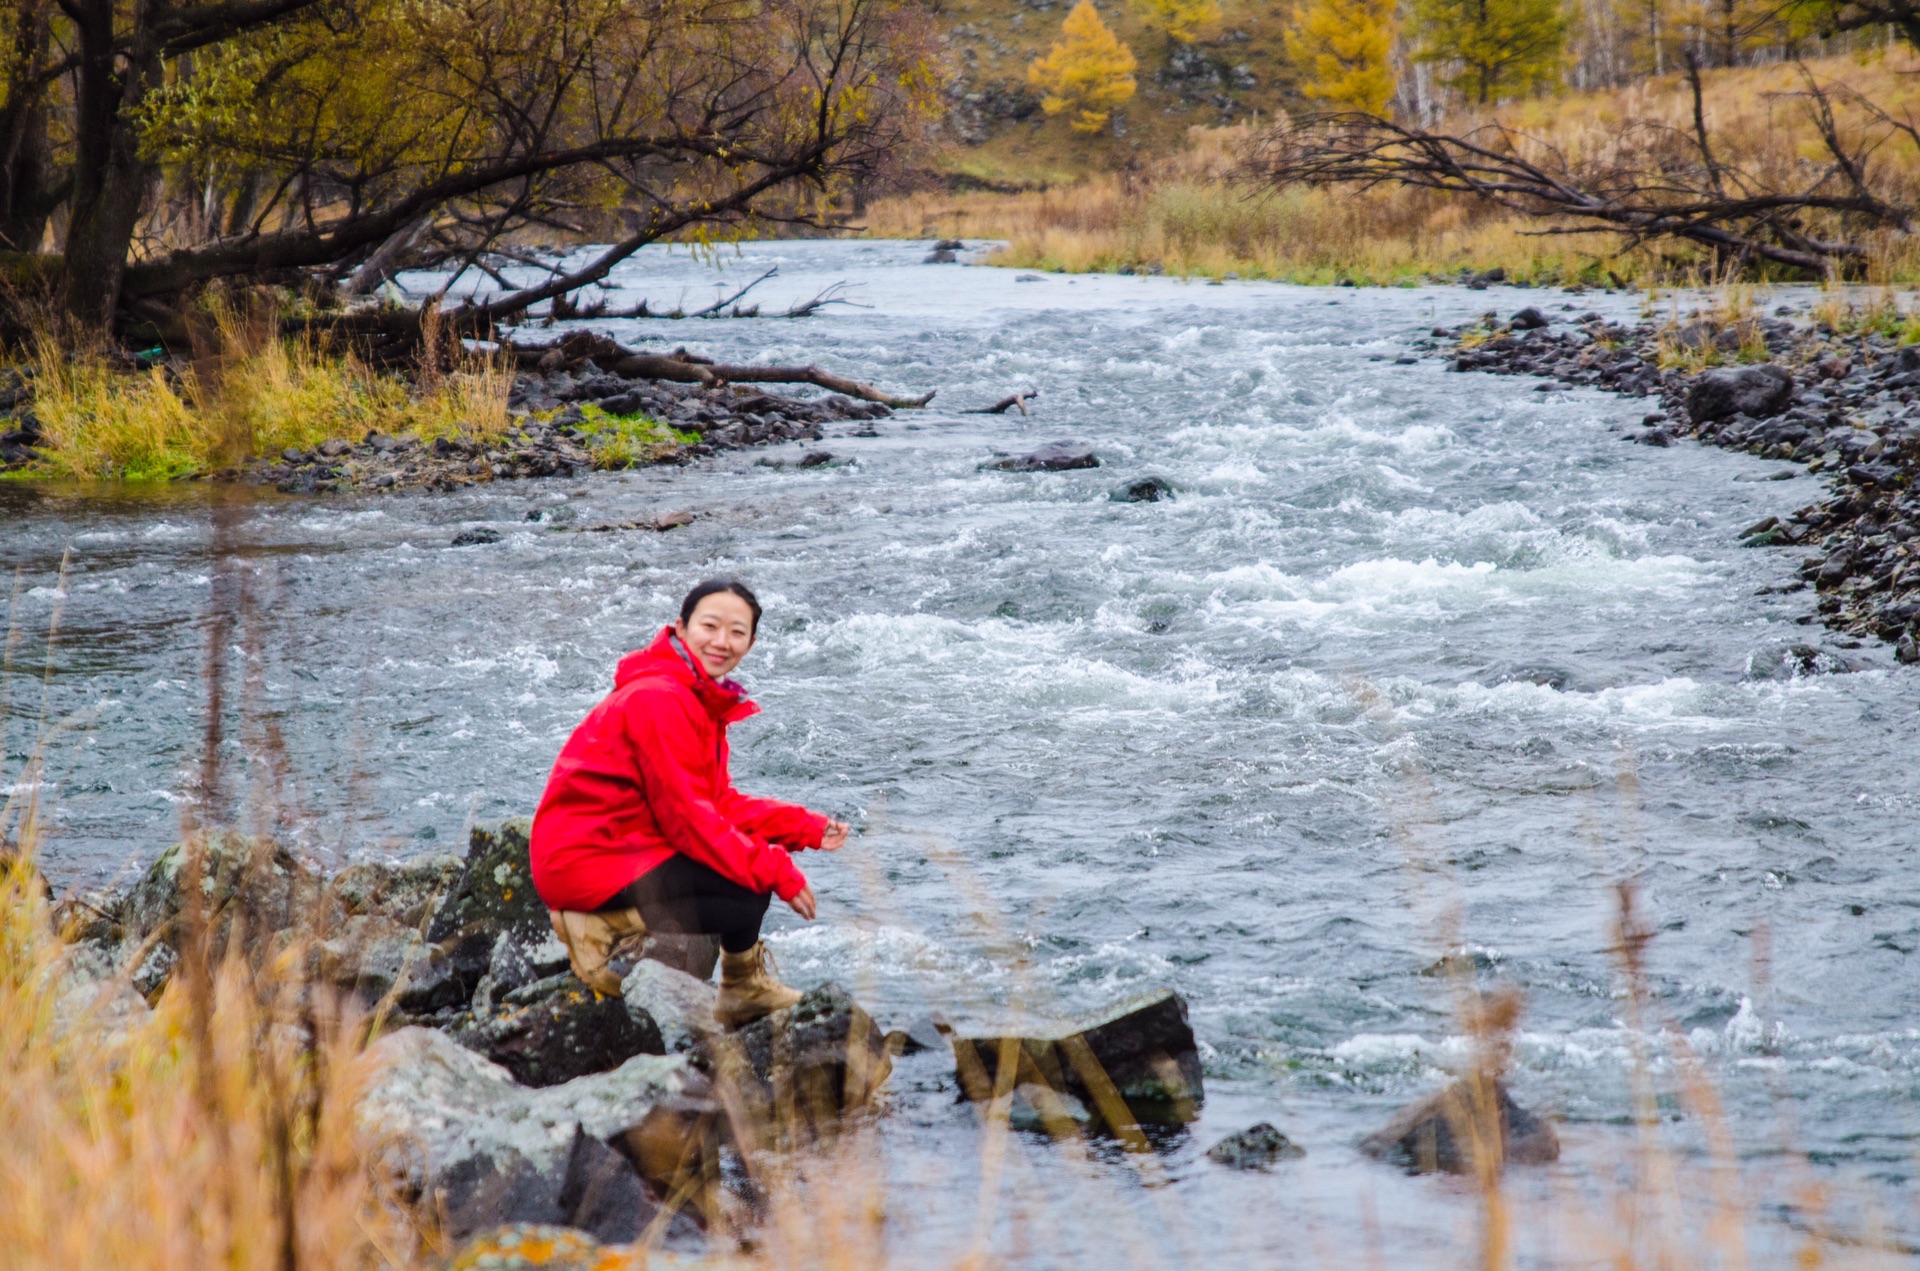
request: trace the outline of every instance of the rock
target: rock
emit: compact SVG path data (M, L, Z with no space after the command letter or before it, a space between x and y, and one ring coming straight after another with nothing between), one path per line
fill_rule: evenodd
M257 955L274 946L278 938L321 911L326 888L317 875L280 844L215 830L204 837L198 859L202 917L209 923L210 953L221 958L237 919L249 940L249 955ZM186 844L175 844L164 851L122 898L109 902L111 916L132 943L154 938L154 947L135 973L135 988L147 997L164 985L177 958L180 927L191 911L182 894L187 874L196 865Z
M506 1070L463 1048L438 1031L411 1026L382 1037L368 1051L377 1072L360 1105L360 1122L386 1146L384 1161L421 1198L444 1205L454 1237L502 1222L595 1220L606 1231L612 1199L636 1195L615 1183L607 1156L579 1143L582 1137L601 1144L642 1123L653 1106L706 1093L707 1083L684 1056L637 1055L615 1069L539 1090L518 1086ZM562 1193L576 1194L571 1208L561 1206Z
M826 983L807 991L799 1003L728 1033L708 1038L698 1049L697 1056L719 1083L729 1088L750 1117L763 1124L791 1109L796 1118L817 1128L827 1128L844 1112L866 1105L891 1071L882 1031L841 985Z
M935 250L959 251L966 249L964 241L950 238L937 241L934 246Z
M366 862L351 865L333 877L328 887L349 915L372 915L387 918L407 927L421 927L457 884L464 862L458 857L446 853L402 863Z
M1661 428L1652 428L1631 438L1641 444L1662 448L1670 447L1673 443L1673 436Z
M911 1054L932 1051L951 1053L954 1030L944 1015L936 1012L915 1020L900 1034L901 1040L899 1054Z
M557 975L569 968L569 957L564 944L550 930L530 935L520 931L503 934L494 942L487 968L487 975L493 995L499 997Z
M1361 1141L1361 1150L1372 1158L1397 1164L1411 1173L1443 1172L1463 1174L1474 1169L1470 1136L1465 1133L1473 1103L1466 1080L1459 1081L1403 1110L1386 1127ZM1493 1110L1498 1118L1504 1164L1541 1164L1559 1159L1559 1142L1552 1126L1515 1103L1502 1082L1492 1082Z
M1775 363L1711 370L1697 374L1687 386L1686 403L1688 414L1696 425L1726 419L1743 414L1756 419L1768 418L1783 412L1791 402L1794 384L1791 374Z
M1207 1150L1206 1156L1216 1163L1229 1168L1244 1170L1263 1170L1280 1161L1302 1158L1306 1152L1269 1123L1261 1122L1222 1139Z
M945 248L939 248L932 252L924 258L923 263L930 264L956 263L958 258L953 250Z
M1090 448L1067 441L1050 443L1024 455L1007 457L988 463L985 467L1005 471L1057 471L1099 467L1098 458Z
M1117 1094L1137 1123L1178 1123L1191 1120L1205 1096L1201 1067L1184 1000L1173 990L1163 990L1120 1004L1092 1020L1047 1035L1005 1039L997 1037L955 1038L953 1047L962 1092L977 1102L991 1097L1003 1043L1011 1042L1018 1050L1019 1078L1035 1077L1056 1090L1076 1096L1097 1109L1103 1109L1103 1094Z
M104 1040L118 1037L150 1019L152 1012L145 997L134 987L129 978L118 973L111 948L102 942L89 941L65 947L56 965L58 981L51 1021L55 1036L66 1036L78 1028L85 1037Z
M401 1011L418 1014L458 1005L466 999L468 989L449 956L427 944L418 929L376 914L357 914L346 919L315 950L315 971L320 979L354 995L371 1008L399 987L394 1003Z
M1909 373L1920 371L1920 345L1903 345L1896 354L1896 366L1901 373Z
M701 981L711 980L721 952L717 936L667 933L650 933L640 947L640 958L659 962Z
M1125 503L1153 502L1165 499L1170 500L1175 497L1174 486L1166 479L1159 476L1148 476L1131 480L1113 489L1108 496L1110 502Z
M719 1031L714 1012L717 991L716 986L659 961L643 958L627 973L621 986L624 1002L637 1019L643 1015L653 1022L668 1054L694 1050L701 1040Z
M490 528L480 527L461 531L451 540L451 545L455 547L490 544L500 542L502 538L501 532Z
M454 1039L509 1071L522 1084L535 1087L555 1086L581 1076L613 1070L634 1055L666 1053L660 1030L645 1009L630 1009L622 998L601 996L567 973L508 993L501 1005L454 1031Z
M822 450L806 452L798 462L797 467L807 469L825 465L831 463L833 456L830 452Z
M428 941L438 943L457 936L483 932L492 937L510 931L534 943L551 929L546 911L531 882L527 819L512 819L493 827L475 826L470 833L468 853L457 884L438 909L427 933ZM486 944L490 955L492 940Z
M1920 643L1917 643L1913 634L1909 633L1901 636L1896 644L1895 655L1898 662L1904 664L1920 663Z
M1510 328L1517 331L1540 329L1549 326L1550 320L1538 307L1529 306L1515 313L1509 321Z

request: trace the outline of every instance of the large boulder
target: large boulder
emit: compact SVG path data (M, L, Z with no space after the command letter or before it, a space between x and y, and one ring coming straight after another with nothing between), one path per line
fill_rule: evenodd
M646 1011L632 1010L623 998L602 996L566 972L507 994L498 1006L455 1029L454 1039L509 1071L516 1080L533 1087L554 1086L588 1074L610 1071L635 1055L666 1053L660 1030Z
M1099 459L1091 448L1082 444L1065 441L1055 441L1023 455L1006 457L986 464L988 468L1013 472L1070 470L1098 467Z
M759 1126L778 1132L787 1128L786 1118L817 1131L830 1128L842 1113L866 1105L892 1070L883 1032L842 986L830 982L807 991L795 1006L781 1010L732 1032L705 1039L695 1054L737 1106Z
M150 941L149 951L132 973L135 990L150 997L167 983L191 922L204 922L211 956L224 957L231 935L241 933L247 955L256 960L277 948L285 935L325 914L326 888L320 877L283 846L270 840L217 831L167 848L124 895L105 901L112 933L131 947ZM197 883L197 904L186 888Z
M434 1030L411 1026L382 1037L368 1052L375 1074L359 1108L362 1124L384 1144L384 1159L418 1198L444 1207L453 1237L509 1222L583 1223L623 1240L652 1220L658 1208L651 1190L630 1185L609 1155L608 1141L643 1123L654 1106L704 1096L708 1083L685 1056L636 1055L615 1069L537 1090L516 1084L509 1072ZM675 1219L684 1233L691 1220Z
M1401 1111L1389 1124L1361 1141L1361 1150L1373 1158L1395 1164L1412 1173L1443 1172L1463 1174L1474 1170L1472 1126L1489 1115L1497 1122L1503 1163L1531 1164L1552 1162L1559 1157L1559 1143L1552 1125L1515 1103L1501 1081L1488 1082L1486 1107L1478 1107L1472 1084L1464 1078Z
M1709 370L1695 376L1686 389L1686 406L1689 417L1697 425L1744 415L1756 419L1767 418L1783 412L1793 399L1794 379L1786 369L1770 362L1756 365Z
M1003 1054L1014 1063L1013 1084L1037 1082L1080 1099L1112 1128L1124 1113L1137 1123L1181 1123L1192 1119L1205 1096L1200 1062L1184 999L1173 990L1162 990L1120 1004L1088 1020L1033 1036L954 1038L954 1055L961 1088L968 1098L981 1102L992 1097Z

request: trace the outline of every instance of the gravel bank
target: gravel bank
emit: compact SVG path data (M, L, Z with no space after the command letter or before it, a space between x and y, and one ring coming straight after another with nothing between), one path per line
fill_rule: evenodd
M1920 661L1920 494L1913 481L1920 464L1920 348L1879 332L1851 332L1778 314L1728 322L1701 315L1680 323L1620 325L1592 313L1555 318L1531 306L1502 321L1492 314L1477 325L1434 331L1430 349L1451 359L1451 370L1544 377L1541 391L1582 385L1658 401L1630 441L1662 447L1687 438L1797 464L1828 479L1828 496L1783 518L1769 518L1747 529L1742 543L1757 548L1796 548L1810 553L1801 564L1801 586L1817 591L1817 616L1836 630L1893 641L1900 661Z

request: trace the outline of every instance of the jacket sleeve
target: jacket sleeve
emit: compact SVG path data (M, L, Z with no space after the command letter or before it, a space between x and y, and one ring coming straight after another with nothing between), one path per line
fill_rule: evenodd
M663 837L678 852L708 866L742 886L761 893L772 892L788 902L806 886L806 881L787 853L743 832L703 793L688 755L704 744L698 727L678 693L647 693L632 702L625 723L637 755L640 780L649 808Z
M741 794L729 784L721 809L724 815L741 830L791 850L820 847L827 824L827 817L799 805Z

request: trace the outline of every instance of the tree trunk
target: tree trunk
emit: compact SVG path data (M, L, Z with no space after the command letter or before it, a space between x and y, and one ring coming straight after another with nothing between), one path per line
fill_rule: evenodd
M133 36L121 68L116 67L113 0L80 0L75 9L81 55L75 104L74 183L71 215L65 252L63 284L67 311L85 324L103 326L110 324L117 309L131 243L149 182L149 166L141 160L130 117L160 73L158 52L150 32L148 1L135 4Z
M45 6L20 6L16 11L17 24L6 73L12 88L0 113L0 249L31 254L39 249L50 214L59 201L60 192L50 188L48 133L49 112L45 88L33 86L43 69L50 33Z

